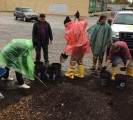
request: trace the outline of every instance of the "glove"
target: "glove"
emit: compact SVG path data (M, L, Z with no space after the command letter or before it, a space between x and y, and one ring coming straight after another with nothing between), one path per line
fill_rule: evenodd
M103 68L102 66L101 72L104 72L107 68L105 65Z
M76 16L77 20L80 16L80 15L79 11L77 11L74 16Z
M122 71L126 71L126 67L121 67L120 70Z

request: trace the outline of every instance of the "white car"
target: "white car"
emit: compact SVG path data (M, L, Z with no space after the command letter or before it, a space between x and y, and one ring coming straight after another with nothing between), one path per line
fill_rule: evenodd
M118 40L123 41L124 41L126 42L128 46L132 53L133 51L133 11L121 11L117 13L113 21L113 23L111 27L113 32L113 36L112 38L113 42L120 41Z

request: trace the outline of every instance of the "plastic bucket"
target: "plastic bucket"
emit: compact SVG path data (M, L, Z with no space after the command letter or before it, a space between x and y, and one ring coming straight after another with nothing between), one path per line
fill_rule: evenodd
M35 74L39 79L43 81L45 78L45 72L46 68L43 63L44 62L37 62L39 63L35 63L35 69L34 67L35 71Z
M0 80L6 72L6 69L4 68L0 68Z
M125 90L126 86L126 81L127 77L125 75L121 74L116 74L115 77L115 87L119 90Z
M61 64L59 63L52 63L51 65L52 67L56 67L58 70L58 76L60 76L61 66Z
M103 87L109 86L111 78L111 73L110 73L106 71L104 73L103 71L100 75L100 85Z
M47 67L45 73L46 77L48 81L55 81L58 75L58 69L56 67L50 66L51 67Z

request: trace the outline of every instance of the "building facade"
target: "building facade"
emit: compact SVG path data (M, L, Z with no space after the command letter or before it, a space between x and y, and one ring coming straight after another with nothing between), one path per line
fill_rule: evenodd
M35 11L38 13L53 14L68 15L72 15L78 10L79 10L81 15L84 16L88 16L89 2L89 0L0 0L0 11L14 11L15 7L17 6L26 7L30 7Z

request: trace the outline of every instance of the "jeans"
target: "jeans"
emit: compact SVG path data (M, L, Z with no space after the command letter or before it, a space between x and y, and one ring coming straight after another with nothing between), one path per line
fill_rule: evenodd
M124 66L126 64L127 60L127 58L123 56L115 56L112 60L112 67L117 67L118 63L118 59L121 58L124 63Z
M46 64L47 63L49 62L48 57L48 45L44 43L40 43L40 45L39 46L35 48L36 54L36 61L39 62L41 58L41 47L43 50L43 56Z
M23 85L24 83L24 81L22 77L22 74L16 71L15 71L17 82L18 80L18 85ZM9 73L10 69L7 67L5 67L6 71L7 71L3 77L4 78L8 78L9 77Z

